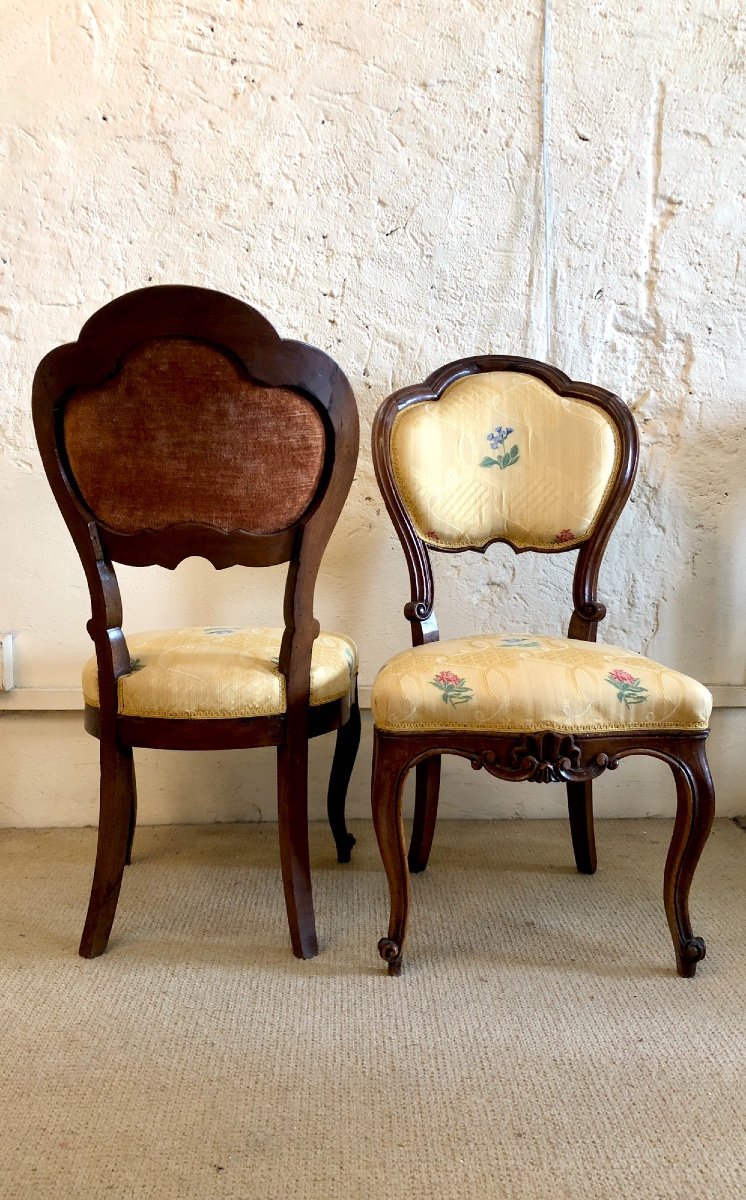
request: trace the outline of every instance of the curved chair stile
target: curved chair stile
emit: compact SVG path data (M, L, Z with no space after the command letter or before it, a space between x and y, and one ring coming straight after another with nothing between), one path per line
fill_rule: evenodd
M372 795L374 821L391 894L390 928L378 947L392 975L400 971L408 918L410 890L407 875L426 868L436 823L441 755L454 753L502 780L565 783L576 869L591 875L596 870L591 781L632 754L647 754L669 763L676 782L677 814L664 874L664 902L680 975L691 976L706 952L703 940L693 935L688 910L689 887L714 816L714 794L705 751L712 697L699 683L619 646L596 644L597 625L607 611L598 596L599 569L609 537L630 493L638 462L638 436L632 415L617 396L593 385L575 382L550 365L514 356L483 356L450 362L421 383L398 390L381 405L373 424L373 457L378 483L408 563L411 596L403 611L410 624L413 649L395 656L380 671L373 686L374 748ZM430 553L486 552L495 542L507 544L515 553L577 553L573 581L573 608L566 640L510 631L439 641ZM415 815L407 856L400 798L406 774L416 770Z

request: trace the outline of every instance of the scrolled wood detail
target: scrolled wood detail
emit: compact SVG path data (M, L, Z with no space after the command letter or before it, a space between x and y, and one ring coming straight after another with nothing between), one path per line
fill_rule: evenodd
M597 622L604 619L606 615L606 607L603 603L596 601L589 601L576 608L573 615L581 620L588 622Z
M414 621L423 621L429 618L432 612L433 601L432 597L427 601L411 601L406 604L403 611L407 620Z
M692 937L682 942L681 949L682 958L694 964L703 960L706 955L706 948L704 940L700 937Z
M469 756L473 770L485 769L491 774L506 781L528 781L540 783L585 781L595 778L605 770L615 770L619 765L620 757L601 753L591 754L584 762L583 750L572 735L562 735L551 732L524 736L514 740L506 754L500 759L494 750L480 751Z
M402 953L402 949L396 941L390 938L387 937L379 939L378 946L379 953L382 959L387 962L389 969L389 974L394 975L398 975L401 969Z

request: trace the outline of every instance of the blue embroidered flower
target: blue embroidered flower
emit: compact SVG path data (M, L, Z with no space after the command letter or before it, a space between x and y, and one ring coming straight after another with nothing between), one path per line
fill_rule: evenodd
M497 457L486 456L480 461L480 466L485 467L498 466L501 471L517 462L519 458L519 447L515 443L511 448L503 453L498 452L505 449L505 441L514 431L513 427L506 427L498 426L485 436L488 441L493 452L498 451Z
M204 630L205 634L212 636L226 636L236 632L235 627L216 627L212 628L207 628Z
M488 434L486 439L490 442L490 446L493 451L502 446L505 440L514 430L512 427L503 427L497 426L495 430Z

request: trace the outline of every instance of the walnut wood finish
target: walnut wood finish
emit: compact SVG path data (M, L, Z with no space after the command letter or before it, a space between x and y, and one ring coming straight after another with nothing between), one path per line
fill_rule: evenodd
M344 822L344 801L357 746L357 701L354 692L341 700L312 708L309 703L311 651L320 628L313 615L314 587L321 559L352 482L358 451L358 418L354 395L341 369L322 350L282 339L262 315L235 298L200 288L172 286L143 289L123 296L102 308L84 325L77 342L55 349L42 360L35 374L33 390L34 423L43 464L53 492L77 548L88 582L92 615L87 627L96 647L100 708L86 707L85 724L101 745L101 797L98 847L91 897L79 953L88 958L103 953L111 930L125 863L130 860L136 817L133 747L203 750L275 745L278 751L278 807L281 862L292 945L295 955L308 958L317 952L308 852L307 815L307 758L309 737L338 729L338 749L334 765L333 831L340 861L348 861L351 841ZM259 388L266 426L267 389L276 389L278 423L283 422L282 398L307 405L324 432L323 465L315 471L312 499L289 528L276 529L259 514L255 531L202 522L163 523L154 501L140 529L123 531L105 523L85 500L71 468L65 440L65 410L71 399L85 395L87 408L77 455L98 410L90 402L90 390L106 392L134 354L161 341L173 350L177 340L231 362L246 395ZM122 628L122 607L114 562L138 566L158 564L173 570L186 556L204 556L216 568L288 564L279 668L285 679L286 713L277 717L193 720L126 717L118 714L117 679L130 672L130 658ZM248 454L238 458L248 492L252 486L254 461ZM143 379L143 404L153 400ZM118 452L126 458L129 445L122 443Z
M501 779L566 783L572 842L578 871L592 875L596 869L591 780L632 754L647 754L669 763L676 781L677 814L664 874L664 902L680 976L692 976L706 949L702 939L693 937L688 911L688 896L693 873L710 830L714 813L714 794L705 752L706 732L694 734L671 732L565 736L550 732L523 735L477 732L386 733L375 729L372 794L374 822L391 893L391 916L388 934L378 945L392 975L400 972L409 908L409 873L425 870L436 824L441 755L456 753ZM592 641L607 610L598 597L599 569L609 537L630 493L638 461L638 437L632 414L617 396L589 384L574 382L553 366L514 356L481 356L448 363L419 384L396 391L381 406L372 425L373 460L380 489L405 554L410 580L410 598L404 608L414 647L440 639L434 608L434 582L429 552L456 553L472 550L483 554L493 542L505 542L516 554L529 550L500 537L483 546L443 548L420 539L396 483L391 454L391 433L397 414L415 404L437 402L449 386L464 377L481 372L514 371L537 376L561 396L583 399L605 410L616 427L621 451L605 500L588 538L578 547L535 548L537 553L577 553L573 582L573 609L568 628L568 638ZM401 808L403 784L412 766L416 772L415 813L408 857L405 846Z

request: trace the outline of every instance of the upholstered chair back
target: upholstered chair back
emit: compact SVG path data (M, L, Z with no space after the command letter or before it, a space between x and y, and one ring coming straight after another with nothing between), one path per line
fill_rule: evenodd
M409 565L411 599L405 608L415 646L439 638L434 611L434 584L429 552L485 551L492 542L506 542L516 551L555 553L578 550L573 583L574 608L569 627L569 637L595 641L596 625L606 611L597 598L598 571L608 539L631 490L637 465L638 441L633 416L617 396L593 385L573 381L551 365L512 356L482 356L450 362L422 382L392 393L377 412L373 430L373 455L377 479Z
M217 568L238 564L262 566L298 560L302 543L317 564L351 483L357 452L357 414L352 390L336 363L315 347L282 339L262 315L237 299L204 289L165 286L130 293L105 306L85 324L76 343L53 350L38 367L34 385L34 412L38 439L48 477L81 554L134 565L160 564L171 568L188 555L206 556Z
M326 435L321 414L308 397L296 389L267 386L250 377L241 363L221 346L178 336L142 341L123 355L111 377L91 387L77 387L65 404L62 420L64 450L82 500L99 521L121 533L160 529L183 522L265 534L288 528L303 514L315 496L324 466Z
M506 540L516 547L542 549L576 545L590 538L610 491L621 456L621 435L610 412L583 397L559 394L546 380L520 370L489 370L463 376L446 386L435 402L412 403L398 411L391 430L390 451L397 488L418 535L433 546L451 549L482 548L495 539Z

